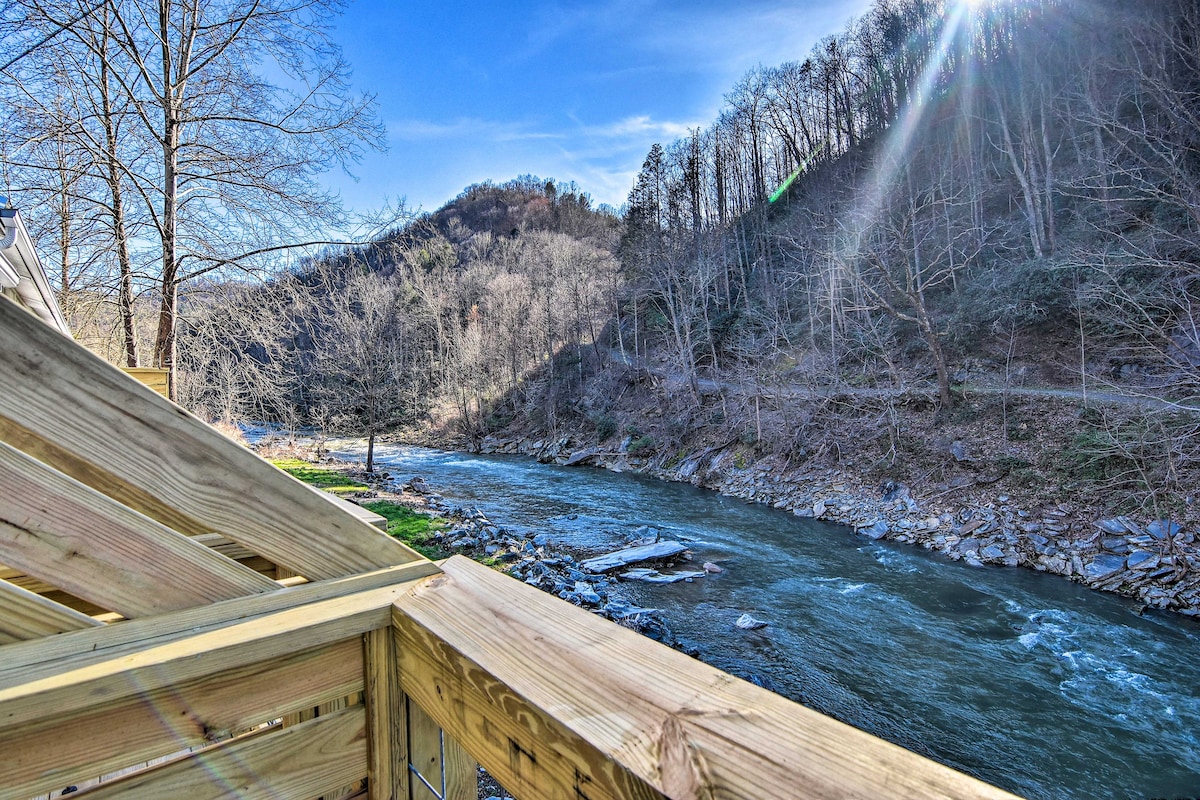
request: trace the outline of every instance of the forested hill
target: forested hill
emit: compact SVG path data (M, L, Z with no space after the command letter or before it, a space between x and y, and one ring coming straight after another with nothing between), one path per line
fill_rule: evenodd
M188 307L183 398L213 416L272 416L306 420L346 430L384 430L406 421L477 438L489 432L575 439L665 462L714 446L742 448L747 459L776 454L789 462L849 462L865 474L909 480L946 472L947 445L966 439L971 467L1008 491L1094 493L1098 503L1176 503L1199 458L1196 414L1175 411L1198 403L1200 344L1196 296L1200 249L1200 11L1191 0L981 0L881 0L863 17L794 63L754 69L730 89L717 120L680 140L650 149L621 217L592 205L581 188L532 178L470 187L455 201L362 249L333 254L263 288L232 288L234 299L210 304L195 292ZM1040 388L1066 396L1049 409L1030 398Z
M803 60L751 71L731 89L719 117L707 128L649 153L630 196L622 261L639 276L642 295L667 320L666 354L681 373L801 367L805 380L894 383L919 364L936 374L942 405L950 405L950 382L966 359L1037 358L1046 381L1081 385L1087 378L1137 377L1141 387L1189 397L1200 356L1192 309L1200 249L1200 12L1191 0L1120 1L1006 0L979 2L883 0L840 35L828 38Z
M1198 404L1200 344L1196 299L1200 252L1200 9L1190 0L1068 2L1064 0L880 0L866 15L795 62L751 70L732 88L712 125L649 151L628 201L619 253L628 283L607 341L617 355L566 402L542 403L535 414L595 438L601 447L638 445L639 454L666 463L712 446L741 447L744 461L775 453L791 464L832 459L883 479L936 480L923 490L941 493L984 477L1000 490L1155 508L1162 515L1187 494L1184 476L1198 464L1196 414L1174 410ZM967 442L968 458L948 455L953 441ZM522 418L517 404L498 418Z
M482 428L496 398L521 396L526 377L557 354L596 341L622 290L614 251L621 222L609 208L593 209L590 197L574 185L525 176L499 185L487 183L468 187L458 198L364 246L327 254L264 284L214 284L187 294L181 343L180 395L182 403L211 419L276 419L314 424L349 433L378 433L403 424L425 421L466 430Z

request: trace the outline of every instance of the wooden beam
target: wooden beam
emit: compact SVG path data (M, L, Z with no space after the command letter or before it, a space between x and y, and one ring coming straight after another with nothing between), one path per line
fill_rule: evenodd
M245 664L211 675L102 704L78 714L54 715L27 726L0 731L0 800L22 800L187 749L225 739L293 711L343 697L362 689L362 649L357 637L314 650L288 654L273 661Z
M0 494L6 501L0 508L0 558L5 564L109 610L117 611L127 618L157 614L277 589L275 583L181 534L175 532L0 441Z
M404 698L399 688L398 665L394 650L391 630L389 626L366 633L363 638L364 693L368 725L368 800L409 800L408 771L406 767L408 759L404 727L405 715Z
M446 800L478 800L479 764L453 736L446 732L444 739L444 747L443 768L446 780ZM410 705L414 705L410 699Z
M357 706L286 729L236 740L208 748L181 759L91 789L88 796L94 800L160 800L166 797L186 798L190 800L224 800L233 796L243 800L307 800L342 788L366 776L366 722L363 707Z
M211 530L202 523L171 507L150 491L138 488L118 478L110 472L81 458L75 453L44 438L0 413L0 440L110 497L119 498L123 504L181 533L188 535L203 535Z
M7 645L0 660L0 688L15 686L45 671L52 672L68 661L78 668L134 654L155 643L163 642L230 623L336 598L396 585L440 572L439 566L426 560L340 579L313 583L245 598L226 601L158 617L131 621L100 630L78 631L35 642L25 642ZM0 726L4 718L0 708Z
M199 523L204 532L217 532L313 580L339 577L422 559L419 554L364 522L340 511L326 494L302 484L61 335L36 321L5 297L0 301L0 415L49 442L49 450L68 451L79 462L112 474L114 478Z
M59 633L99 626L103 624L88 616L0 579L0 645L24 640L37 639Z
M393 617L403 689L517 798L745 798L753 800L776 798L1012 798L1009 794L738 679L466 559L457 556L443 563L444 574L412 585L397 601Z
M403 590L403 586L387 586L265 614L243 617L237 612L251 608L232 601L223 610L236 615L202 629L186 628L125 646L94 652L81 651L58 660L0 671L0 730L33 723L50 714L60 716L81 713L96 706L172 686L249 663L264 661L349 638L389 624L391 603ZM62 635L84 641L91 630ZM136 620L111 627L112 633L138 624ZM301 594L308 586L279 592ZM10 649L26 647L27 642L6 646Z

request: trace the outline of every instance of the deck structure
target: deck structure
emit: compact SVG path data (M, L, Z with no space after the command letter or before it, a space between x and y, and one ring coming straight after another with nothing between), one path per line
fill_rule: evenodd
M629 798L1002 798L1010 795L719 671L460 556L433 564L88 352L5 296L0 299L0 800L58 796L71 785L90 798L362 798L401 800L475 797L478 762L521 800Z

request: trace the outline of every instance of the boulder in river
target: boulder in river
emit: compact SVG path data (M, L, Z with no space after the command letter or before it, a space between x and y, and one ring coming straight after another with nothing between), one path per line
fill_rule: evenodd
M661 573L655 570L647 568L634 568L622 573L620 577L627 580L633 580L655 584L667 584L703 577L708 573L701 571L684 571L672 573Z
M688 548L680 542L657 542L624 549L586 560L578 564L582 571L594 573L605 572L632 564L644 561L668 558L682 553Z
M889 527L886 521L880 519L875 521L870 525L859 529L858 532L874 540L880 539L886 536L889 531Z
M770 623L753 617L747 613L743 613L735 622L735 627L744 630L757 630L765 627Z

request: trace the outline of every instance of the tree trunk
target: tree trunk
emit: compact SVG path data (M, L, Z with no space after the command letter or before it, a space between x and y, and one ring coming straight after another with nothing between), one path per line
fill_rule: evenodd
M138 358L136 336L134 325L132 270L123 201L115 118L110 83L109 45L111 36L111 22L106 13L103 24L99 64L100 70L101 118L105 139L106 174L105 178L109 188L114 241L117 252L119 279L118 308L126 367L138 367Z

